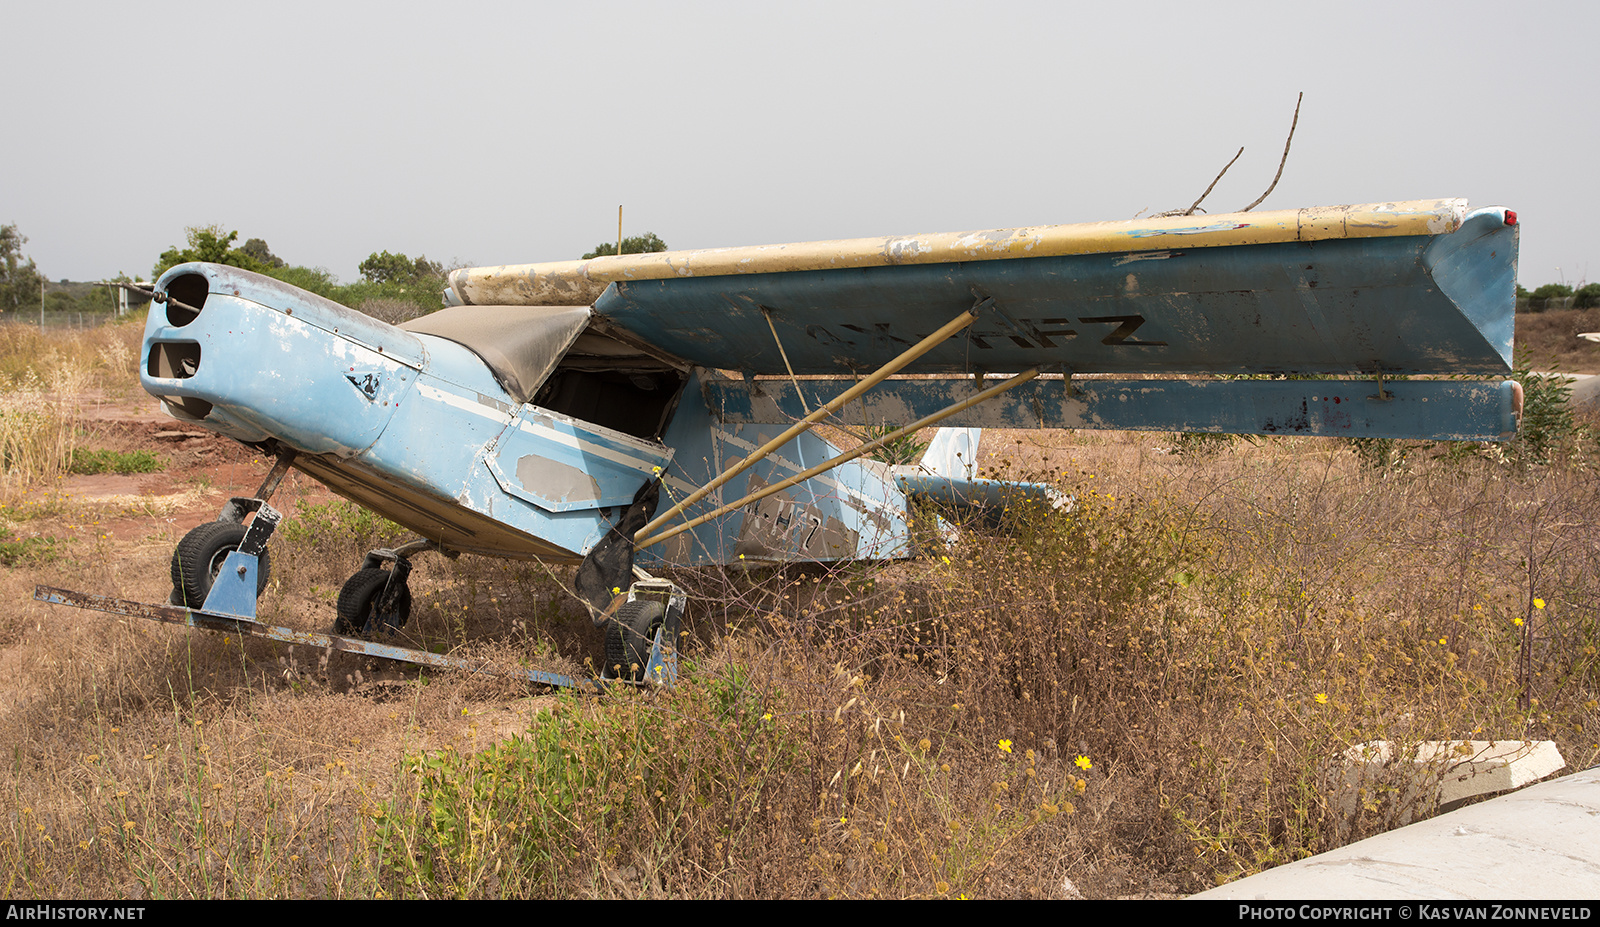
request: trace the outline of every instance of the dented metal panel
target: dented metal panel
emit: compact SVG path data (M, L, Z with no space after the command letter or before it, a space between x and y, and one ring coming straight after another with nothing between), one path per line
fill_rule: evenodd
M672 459L672 449L529 405L522 408L495 444L486 449L486 461L502 489L554 513L631 504L640 487L651 481Z

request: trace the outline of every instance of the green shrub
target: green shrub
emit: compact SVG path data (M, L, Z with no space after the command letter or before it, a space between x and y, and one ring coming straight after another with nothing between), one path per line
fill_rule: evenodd
M908 433L888 443L867 455L868 459L876 460L893 465L908 465L917 463L928 448L928 441L919 440L917 433ZM868 426L865 430L864 440L868 442L878 440L897 430L897 426Z
M833 669L799 682L800 693L754 681L780 665L766 660L761 674L730 661L719 670L688 668L693 681L665 693L613 692L601 700L564 697L556 708L535 718L524 736L469 754L448 750L410 758L403 786L377 815L372 848L381 861L385 893L398 897L659 896L701 897L929 897L984 893L1004 851L1057 815L1070 814L1074 777L1008 738L976 743L957 734L907 737L907 710L870 692L865 677Z
M1579 428L1570 402L1571 382L1558 375L1538 375L1533 372L1527 359L1522 358L1512 376L1523 388L1524 401L1522 418L1516 438L1507 446L1507 453L1517 461L1539 465L1549 464L1553 451L1577 433Z
M75 450L69 468L72 473L89 475L106 473L127 474L159 472L165 465L155 453L143 449L127 452L99 449L95 450Z
M337 500L324 503L299 505L295 510L292 518L286 518L277 530L283 539L293 543L325 544L339 542L376 547L405 536L406 530L364 508L347 501Z
M648 860L652 866L715 867L753 837L747 830L803 755L789 728L778 725L739 670L731 668L718 675L702 676L692 687L664 695L665 705L622 690L599 705L586 697L568 695L553 709L536 717L526 733L470 755L450 750L413 757L409 762L410 787L381 813L374 844L395 896L450 894L459 897L554 895L569 890L571 879L591 872L596 862L612 866Z

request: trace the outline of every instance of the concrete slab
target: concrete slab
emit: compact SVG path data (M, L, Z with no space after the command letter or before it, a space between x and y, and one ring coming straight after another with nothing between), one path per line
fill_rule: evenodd
M1431 900L1592 899L1600 895L1600 769L1592 769L1536 785L1253 876L1192 896L1198 899L1249 900L1316 899L1427 899Z
M1431 811L1433 807L1447 806L1472 797L1517 789L1555 774L1567 764L1552 741L1466 741L1427 741L1410 748L1408 758L1415 771L1409 795ZM1346 811L1353 812L1361 785L1385 780L1398 761L1396 745L1386 741L1371 741L1350 748L1342 755L1347 769L1346 781L1351 793L1346 797Z

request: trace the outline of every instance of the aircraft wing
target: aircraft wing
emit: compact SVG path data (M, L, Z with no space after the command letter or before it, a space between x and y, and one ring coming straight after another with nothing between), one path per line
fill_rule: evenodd
M1504 437L1514 430L1519 398L1514 384L1427 380L1396 384L1394 376L1500 376L1510 371L1518 233L1515 214L1497 207L1469 212L1463 199L1365 205L650 254L458 271L451 277L451 301L479 305L593 304L595 322L689 365L742 372L747 378L709 386L735 421L787 421L802 411L789 375L853 378L875 370L968 308L979 318L904 368L901 377L973 378L1038 368L1048 375L1132 375L1129 381L1073 380L1067 390L1047 379L952 424L1451 437ZM963 386L897 378L870 393L881 422L911 422L917 408L963 394ZM1215 375L1366 377L1351 388L1230 380ZM747 379L782 375L781 384Z

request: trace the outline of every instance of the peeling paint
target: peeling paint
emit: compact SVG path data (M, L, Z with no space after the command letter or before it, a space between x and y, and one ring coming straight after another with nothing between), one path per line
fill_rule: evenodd
M900 263L914 259L920 255L932 253L933 249L929 243L916 238L890 239L886 249L889 259L893 263Z
M1158 228L1132 230L1127 232L1128 237L1136 239L1173 235L1180 236L1207 235L1250 228L1251 224L1247 222L1217 222L1209 225L1191 228L1178 228L1174 229Z
M1516 427L1515 383L1438 380L1386 381L1385 388L1394 398L1384 403L1353 402L1374 390L1368 380L1272 381L1255 380L1133 380L1098 378L1074 380L1074 395L1064 397L1062 380L1036 380L945 420L947 427L1050 428L1168 431L1200 430L1227 433L1296 433L1327 436L1428 437L1443 440L1495 440ZM912 421L970 397L978 388L969 381L916 380L888 380L847 411L850 421ZM707 386L711 407L723 409L724 422L786 423L803 414L792 384L761 379L759 396L739 381L714 381ZM809 405L848 386L848 380L806 380Z
M597 502L602 495L598 481L584 470L534 455L524 455L516 461L516 478L524 489L541 497L566 503Z
M1182 217L817 242L627 255L602 259L463 269L451 273L448 285L467 303L486 305L591 305L612 281L646 280L982 260L1003 260L1025 254L1033 257L1126 252L1129 240L1149 240L1158 249L1164 237L1186 248L1215 247L1341 237L1431 235L1455 230L1465 214L1466 200L1447 199L1195 217Z
M1169 251L1157 251L1153 252L1138 252L1127 254L1113 262L1113 266L1120 266L1133 262L1153 260L1165 260L1174 256L1175 252Z
M508 416L514 413L513 407L508 403L481 393L476 393L477 400L480 404L488 406Z

